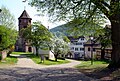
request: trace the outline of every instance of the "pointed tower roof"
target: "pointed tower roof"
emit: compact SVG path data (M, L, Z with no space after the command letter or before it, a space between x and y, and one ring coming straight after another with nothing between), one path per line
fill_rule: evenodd
M31 19L26 10L24 10L21 15L18 19L23 18L30 18Z

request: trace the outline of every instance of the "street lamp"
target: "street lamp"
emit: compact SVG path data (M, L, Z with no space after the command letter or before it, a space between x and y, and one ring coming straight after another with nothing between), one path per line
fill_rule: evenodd
M93 65L93 43L94 37L92 36L90 36L91 44L91 65Z

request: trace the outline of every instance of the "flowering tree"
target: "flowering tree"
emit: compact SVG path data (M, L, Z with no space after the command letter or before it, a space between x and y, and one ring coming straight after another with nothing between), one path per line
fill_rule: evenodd
M57 36L55 34L51 40L51 43L49 43L50 51L54 54L55 58L55 61L57 61L59 55L64 55L68 53L69 51L69 39L65 36L61 36L63 35Z

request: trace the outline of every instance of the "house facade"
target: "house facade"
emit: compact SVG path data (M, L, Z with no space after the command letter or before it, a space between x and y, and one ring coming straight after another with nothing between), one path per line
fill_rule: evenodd
M99 42L95 42L94 44L94 42L92 43L90 39L84 44L84 47L85 51L84 58L88 59L92 58L91 57L93 53L93 58L96 58L97 54L97 49L100 49L101 48L101 44Z
M68 55L69 58L79 59L84 57L84 43L86 42L86 38L83 36L75 37L69 36L68 38L70 41L70 46L69 44L70 49L70 53Z

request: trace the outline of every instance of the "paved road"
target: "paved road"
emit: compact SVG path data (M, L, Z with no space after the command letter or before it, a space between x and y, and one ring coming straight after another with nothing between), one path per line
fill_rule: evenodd
M26 68L22 68L20 67L18 68L12 68L4 69L0 69L0 81L101 81L99 80L95 80L86 76L82 73L77 70L78 69L70 68L50 68L42 69L44 68L40 69Z
M17 65L13 66L15 67L4 68L0 68L0 81L99 81L101 80L97 80L86 76L82 73L77 70L78 69L73 68L73 66L78 64L81 62L77 61L71 60L70 59L71 63L59 65L46 66L34 64L34 62L32 62L32 60L24 56L18 56L18 61Z

